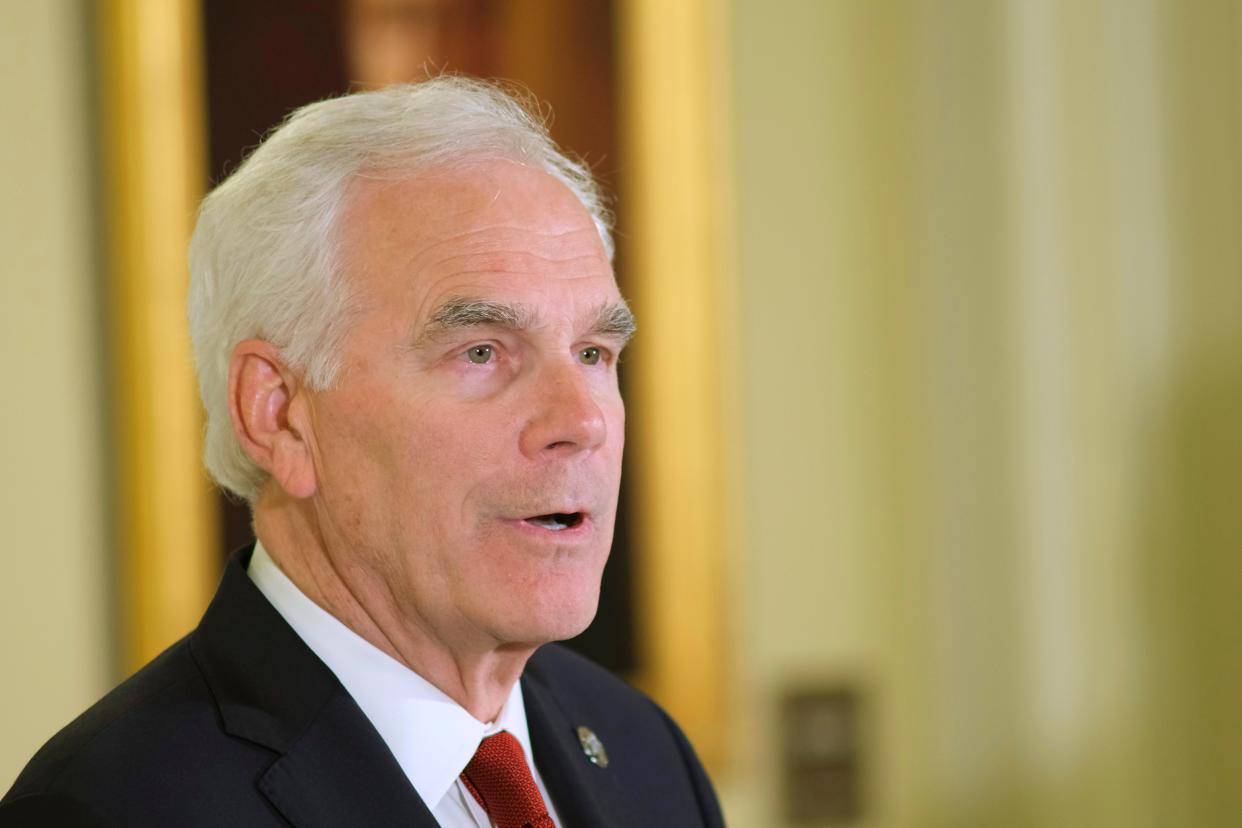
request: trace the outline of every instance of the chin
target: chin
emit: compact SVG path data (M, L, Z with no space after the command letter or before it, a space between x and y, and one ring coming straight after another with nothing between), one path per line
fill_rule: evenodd
M532 604L528 603L522 616L509 619L507 634L503 636L505 640L527 644L536 647L548 643L572 638L583 632L594 619L598 605L598 586L586 594L580 594L570 597L563 594Z

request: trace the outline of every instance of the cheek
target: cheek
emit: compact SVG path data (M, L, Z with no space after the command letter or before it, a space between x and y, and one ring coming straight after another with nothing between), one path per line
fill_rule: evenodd
M457 407L450 410L427 405L416 415L405 420L398 429L400 434L389 447L399 455L398 487L404 489L407 507L442 525L461 521L472 496L487 488L487 481L499 475L506 466L508 455L505 450L506 424L481 412Z
M325 482L333 499L358 509L363 513L392 508L390 499L413 481L403 479L413 465L411 459L425 452L421 433L409 425L418 418L411 415L408 401L397 398L389 384L377 382L362 382L356 375L349 387L332 393L316 431L325 437L320 446ZM369 372L358 371L366 377Z

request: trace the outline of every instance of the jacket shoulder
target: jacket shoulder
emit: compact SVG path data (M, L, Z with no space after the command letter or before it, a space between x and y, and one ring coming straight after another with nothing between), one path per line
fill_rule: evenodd
M524 678L553 700L563 720L574 726L587 726L603 745L609 759L609 766L623 788L632 792L645 810L644 825L724 825L717 799L705 770L687 738L669 715L651 698L591 661L561 645L551 644L541 647L529 660ZM695 815L693 819L686 816L690 812L676 809L685 802Z
M544 684L557 686L576 696L602 697L610 702L620 702L628 705L651 703L647 697L609 671L571 649L561 644L548 644L539 648L528 661L525 673L527 677Z
M651 728L662 731L679 741L684 741L684 736L668 714L651 698L609 671L570 649L559 644L549 644L540 648L528 662L524 678L540 685L554 697L564 713L572 718L587 718L599 721L620 721L632 728Z
M24 768L5 800L49 791L61 776L77 762L90 761L96 757L108 762L107 749L118 741L126 741L137 732L151 733L163 702L179 692L184 695L186 685L196 681L198 674L189 655L186 639L182 639L104 696L49 739Z
M29 762L0 804L0 825L63 824L187 824L185 810L189 802L204 806L243 779L252 786L254 775L271 761L269 750L225 735L216 703L191 651L187 636L99 700L49 740Z

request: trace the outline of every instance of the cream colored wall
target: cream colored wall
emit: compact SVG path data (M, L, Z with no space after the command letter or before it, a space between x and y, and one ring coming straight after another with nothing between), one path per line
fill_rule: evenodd
M0 580L0 655L4 664L0 710L0 789L6 790L35 748L104 691L112 676L112 633L108 605L108 554L101 479L102 367L98 312L99 279L93 244L91 128L89 115L88 32L81 19L86 4L64 0L17 0L0 4L0 249L3 253L3 283L0 287L0 354L3 361L4 404L0 408L0 502L5 540L3 576Z
M926 723L893 704L892 693L904 674L921 669L921 656L903 616L923 611L920 584L926 566L910 547L926 530L918 496L924 416L913 342L920 336L918 294L911 280L911 235L910 160L899 149L912 121L911 99L875 93L908 84L912 72L907 26L884 12L849 11L841 3L733 3L731 25L738 276L745 542L737 577L740 685L738 766L720 782L731 824L781 825L776 699L787 686L804 682L845 683L865 691L870 732L865 759L870 776L885 784L882 804L889 814L900 792L890 780L919 780L899 768L911 759L888 746L915 743ZM887 30L885 38L862 36L868 21ZM886 737L900 727L901 741Z
M731 56L745 536L737 569L735 766L719 778L733 825L780 826L776 697L791 681L853 682L867 691L867 826L1224 826L1242 812L1242 713L1242 525L1235 515L1242 482L1242 246L1242 166L1242 17L1235 2L1139 0L964 1L731 0Z

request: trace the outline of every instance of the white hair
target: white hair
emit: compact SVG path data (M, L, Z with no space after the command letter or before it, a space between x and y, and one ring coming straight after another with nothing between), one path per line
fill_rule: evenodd
M227 378L233 348L242 340L255 337L277 345L284 360L313 389L329 388L339 371L341 343L349 322L351 287L340 271L336 226L350 182L360 174L408 177L423 169L487 159L515 160L541 168L566 185L591 213L609 257L613 254L611 215L589 170L557 149L531 100L486 82L445 75L426 81L321 101L296 110L201 205L189 252L190 281L188 315L200 392L206 411L204 462L212 477L224 488L252 502L267 476L244 452L232 429Z

